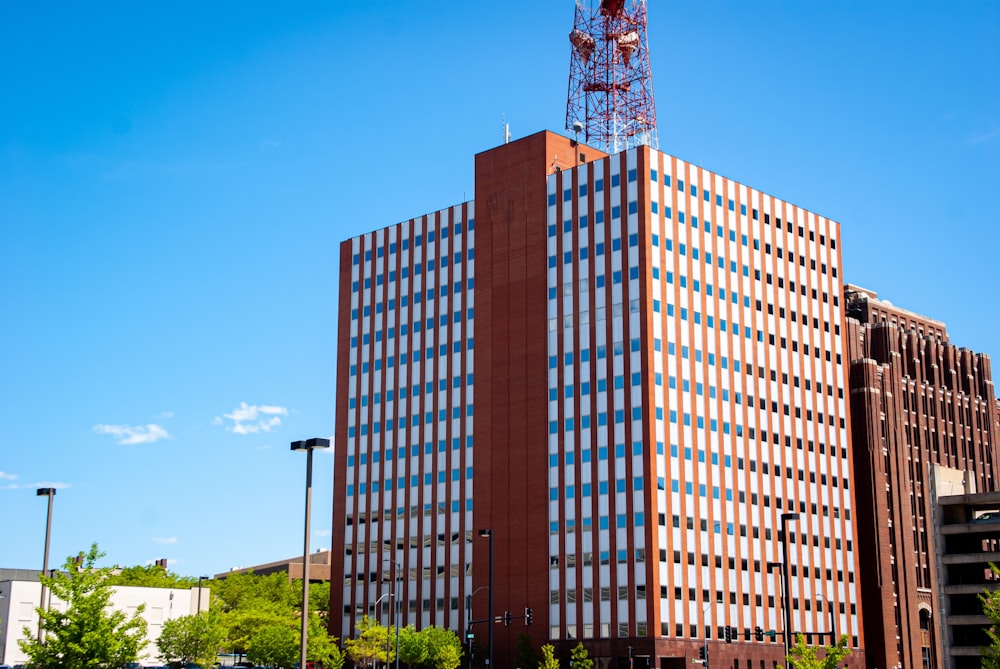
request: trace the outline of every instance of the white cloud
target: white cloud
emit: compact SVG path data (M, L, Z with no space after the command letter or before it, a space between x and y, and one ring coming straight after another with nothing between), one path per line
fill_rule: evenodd
M40 481L32 483L17 483L15 482L0 484L0 490L10 490L46 488L66 489L71 487L70 484L59 482ZM14 475L7 475L6 479L0 475L0 481L5 480L11 480L17 477Z
M18 475L9 473L0 470L0 480L14 480L18 478Z
M175 536L171 537L153 537L152 541L157 544L164 545L174 545L178 543L178 538Z
M331 536L332 532L329 530L318 530L314 532L314 534L319 537L327 537Z
M93 431L99 434L109 434L115 437L119 444L127 445L149 443L153 443L170 436L166 429L156 424L148 424L144 426L118 425L99 424L93 427Z
M219 425L224 424L223 418L228 419L232 424L227 426L225 430L238 434L244 435L268 432L282 424L281 417L288 414L287 408L278 406L264 405L249 405L245 402L241 402L239 407L221 417L216 417L212 423Z

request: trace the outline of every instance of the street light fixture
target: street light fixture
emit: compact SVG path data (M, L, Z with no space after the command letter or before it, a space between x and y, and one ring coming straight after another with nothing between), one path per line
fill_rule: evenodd
M713 602L708 602L703 609L704 632L703 655L703 663L706 668L709 666L709 653L708 644L710 636L710 619L714 625L715 623L714 617L708 617L709 612L713 605ZM720 594L720 598L714 604L717 607L724 603Z
M377 616L378 624L381 624L381 613L379 607L380 603L387 597L392 597L392 592L388 592L381 595L374 603L374 612ZM389 665L389 639L388 630L390 623L387 616L387 623L386 625L387 635L386 647L387 653L385 665L387 668Z
M817 600L825 603L829 611L829 622L830 628L829 632L831 639L831 647L836 646L838 641L836 634L836 627L834 607L834 603L832 599L828 600L825 598L823 594L817 594Z
M483 590L490 590L489 586L480 586L472 591L472 592L466 595L467 623L471 623L473 619L473 611L472 602L475 595L479 592Z
M791 646L791 618L789 565L787 541L787 523L791 521L797 521L801 518L799 513L792 512L780 514L781 528L778 534L782 549L783 608L784 618L784 641L786 658L790 654Z
M47 514L42 573L44 576L48 571L48 566L50 547L51 527L53 504L53 499L56 493L56 488L52 487L38 488L36 492L36 496L44 496L48 497ZM40 608L45 609L45 604L47 587L42 582ZM38 640L42 642L43 634L43 621L41 616L39 616L38 633Z
M312 475L312 464L313 450L330 448L330 440L325 438L312 438L307 440L292 442L290 446L292 451L305 451L307 455L307 461L305 491L305 520L302 576L303 586L301 624L300 657L300 668L305 669L307 665L307 640L309 595L310 527Z
M479 530L479 537L489 537L489 581L488 586L489 590L488 617L489 621L488 634L488 652L487 665L488 669L492 669L493 665L494 629L494 540L492 529L487 528Z
M389 562L393 565L394 577L394 590L395 594L393 599L395 612L395 630L396 636L395 659L395 668L399 669L399 646L400 624L400 614L401 608L399 599L400 595L399 588L400 581L398 573L400 569L400 565L394 560L390 558L383 558L384 562ZM387 635L387 645L388 643L388 633ZM387 656L387 666L388 664L388 654Z

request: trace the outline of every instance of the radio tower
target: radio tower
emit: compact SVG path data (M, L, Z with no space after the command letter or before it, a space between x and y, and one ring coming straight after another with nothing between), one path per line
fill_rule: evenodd
M613 154L642 144L658 148L655 110L646 26L646 0L576 0L574 28L568 37L572 47L571 53L566 127L578 135L582 132L586 143Z

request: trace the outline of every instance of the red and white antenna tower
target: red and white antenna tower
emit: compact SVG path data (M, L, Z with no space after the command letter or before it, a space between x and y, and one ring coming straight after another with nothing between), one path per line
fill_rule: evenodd
M577 0L574 27L570 34L571 54L566 126L578 135L583 132L585 143L615 153L639 145L658 147L655 110L646 25L646 0Z

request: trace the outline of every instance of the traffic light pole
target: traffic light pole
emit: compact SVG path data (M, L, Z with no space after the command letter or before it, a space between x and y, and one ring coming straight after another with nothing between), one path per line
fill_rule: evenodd
M513 620L523 620L525 626L530 626L533 621L533 613L531 607L525 607L523 615L513 615L507 610L501 615L483 619L473 620L469 620L467 624L466 639L469 643L471 649L471 644L474 637L472 629L475 624L490 623L489 636L492 640L493 632L493 624L501 623L508 627ZM470 653L469 669L472 669L472 658Z

